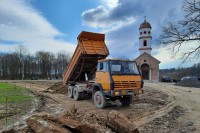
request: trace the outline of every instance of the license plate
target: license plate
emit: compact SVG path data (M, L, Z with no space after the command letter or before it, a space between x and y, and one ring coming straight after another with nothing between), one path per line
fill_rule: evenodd
M133 92L128 92L127 96L128 95L133 95Z

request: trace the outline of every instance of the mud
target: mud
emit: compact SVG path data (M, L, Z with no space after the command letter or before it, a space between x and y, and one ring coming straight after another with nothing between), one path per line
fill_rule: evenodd
M22 129L15 130L11 130L11 132L20 132L24 133L26 132L41 133L45 132L52 133L56 132L65 133L103 133L107 132L130 133L137 133L139 132L135 125L123 114L117 111L113 110L108 113L109 114L104 114L101 112L100 114L89 113L91 115L85 114L82 115L82 116L78 118L79 113L77 111L75 107L73 107L63 116L58 117L45 113L41 113L34 115L29 118L28 118L26 122L28 126L26 128ZM91 118L93 118L93 122L91 124Z
M20 103L11 102L7 103L7 108L5 103L1 105L1 109L4 113L1 112L0 117L0 132L5 129L11 129L13 127L18 127L25 124L25 119L31 116L36 109L39 102L36 95L34 94L30 91L25 91L26 95L28 95L32 96L32 101L28 100L21 103L19 102ZM7 109L7 113L6 114L6 109Z
M25 84L28 86L32 86L31 90L35 91L40 99L40 105L33 116L29 117L26 121L27 126L23 128L15 128L12 132L44 132L44 130L50 132L91 132L105 132L112 133L116 132L121 133L128 132L135 132L148 133L153 132L157 133L164 132L182 132L180 133L189 132L196 132L196 124L189 119L182 121L179 119L184 117L187 113L187 109L181 106L173 106L173 101L177 100L172 96L170 96L163 92L152 88L148 86L144 86L144 93L137 97L134 97L132 102L129 107L124 107L117 103L113 103L108 107L104 109L96 109L91 99L88 99L80 101L76 101L66 96L66 87L62 86L61 82L54 82L49 84L48 81L43 81L38 84L34 82L33 84L29 81L30 82ZM58 89L60 88L64 89L61 91ZM161 110L169 110L168 112Z
M67 86L62 84L64 83L61 81L62 82L58 82L54 84L44 91L46 93L59 94L67 94Z
M166 133L172 133L170 132L179 133L185 133L192 132L196 131L196 129L193 122L189 121L181 122L178 121L178 118L184 115L186 111L183 107L179 106L175 106L172 110L165 115L161 117L155 118L154 120L147 124L141 127L140 130L141 133L161 133L159 132Z
M40 93L39 95L38 93L38 98L40 102L40 105L39 103L35 111L37 113L41 112L45 112L51 114L57 115L58 114L63 114L65 110L63 108L59 102L55 100L50 97L49 97L46 95L42 95L42 93Z

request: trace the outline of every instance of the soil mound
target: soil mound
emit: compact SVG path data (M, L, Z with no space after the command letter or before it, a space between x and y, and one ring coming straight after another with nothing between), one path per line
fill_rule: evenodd
M39 115L33 116L27 120L27 124L31 130L35 131L33 132L41 133L45 132L52 133L56 132L59 133L72 133L76 132L89 133L99 132L98 129L96 129L90 126L91 125L84 124L80 122L69 118L63 117L54 117L47 114L41 114L43 115Z
M47 93L58 94L66 94L67 92L67 86L62 84L64 83L62 82L58 82L54 84L48 88L43 92Z
M100 110L91 110L86 113L81 112L74 106L69 110L68 110L64 116L65 117L79 121L80 121L83 123L85 123L97 129L101 132L108 132L127 133L137 133L139 132L135 125L126 115L115 110L108 111L107 113L103 112Z
M42 133L46 132L51 133L103 133L107 132L128 133L139 133L139 132L135 125L127 118L127 116L117 111L113 110L109 111L108 113L104 113L100 111L97 113L92 110L87 113L82 113L74 106L67 111L65 115L61 116L54 116L47 113L41 113L34 115L27 119L26 123L27 127L20 130L15 131L25 133L25 132Z

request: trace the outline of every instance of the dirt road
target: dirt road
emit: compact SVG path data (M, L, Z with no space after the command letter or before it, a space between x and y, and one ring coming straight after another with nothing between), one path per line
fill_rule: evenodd
M156 133L165 132L182 132L180 133L189 132L200 132L200 89L196 88L190 88L174 86L173 84L155 83L145 83L144 88L145 93L134 99L130 107L121 107L120 104L114 104L109 107L105 109L96 109L91 99L87 99L80 101L75 101L72 99L67 97L66 94L49 93L44 91L49 87L56 83L58 81L22 81L24 82L18 81L13 82L18 85L25 86L36 93L36 94L40 95L42 104L36 112L43 112L59 117L67 116L67 118L71 118L84 123L94 124L94 126L99 125L103 130L101 131L116 131L111 129L106 122L109 113L115 110L120 113L125 115L131 123L132 122L139 130L139 132L147 132L151 133L152 132ZM77 111L71 114L69 113L72 109Z
M145 83L145 86L147 86L156 90L158 90L162 91L167 94L171 97L173 97L174 101L165 107L160 110L159 110L151 117L145 120L147 120L148 121L165 115L175 107L178 106L182 106L185 111L184 115L178 118L178 122L176 126L177 129L181 129L179 130L173 130L179 132L177 131L187 132L187 129L184 129L184 127L187 128L188 126L190 132L195 132L199 133L200 131L200 88L194 88L184 87L174 86L173 84L163 83Z
M100 111L104 112L108 112L114 109L115 110L119 111L128 115L133 118L140 117L140 115L149 116L152 112L153 111L165 106L166 105L172 101L171 97L167 97L169 96L164 93L161 93L161 91L156 91L152 89L147 86L144 87L145 93L140 96L137 98L133 99L133 102L130 107L122 107L117 104L112 105L109 107L105 109L100 109ZM26 82L15 82L15 84L23 86L25 86L30 89L36 93L49 98L48 100L52 102L52 101L56 102L56 107L53 108L57 108L58 105L62 106L63 110L67 110L71 108L71 107L75 105L79 110L80 111L85 112L93 110L95 111L99 111L94 105L92 100L90 98L80 101L76 101L66 96L67 94L48 93L45 93L45 90L54 84L55 84L55 82L49 81L30 81ZM50 102L46 101L46 105L50 104L48 103ZM50 111L50 109L47 110Z

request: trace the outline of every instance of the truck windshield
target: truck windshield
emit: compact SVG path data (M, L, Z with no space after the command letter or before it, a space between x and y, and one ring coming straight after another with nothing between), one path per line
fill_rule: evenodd
M133 75L137 74L135 75L139 74L139 73L136 63L132 61L119 61L115 60L117 61L110 61L110 64L111 74L116 75L114 74L118 75L116 74L123 75Z

